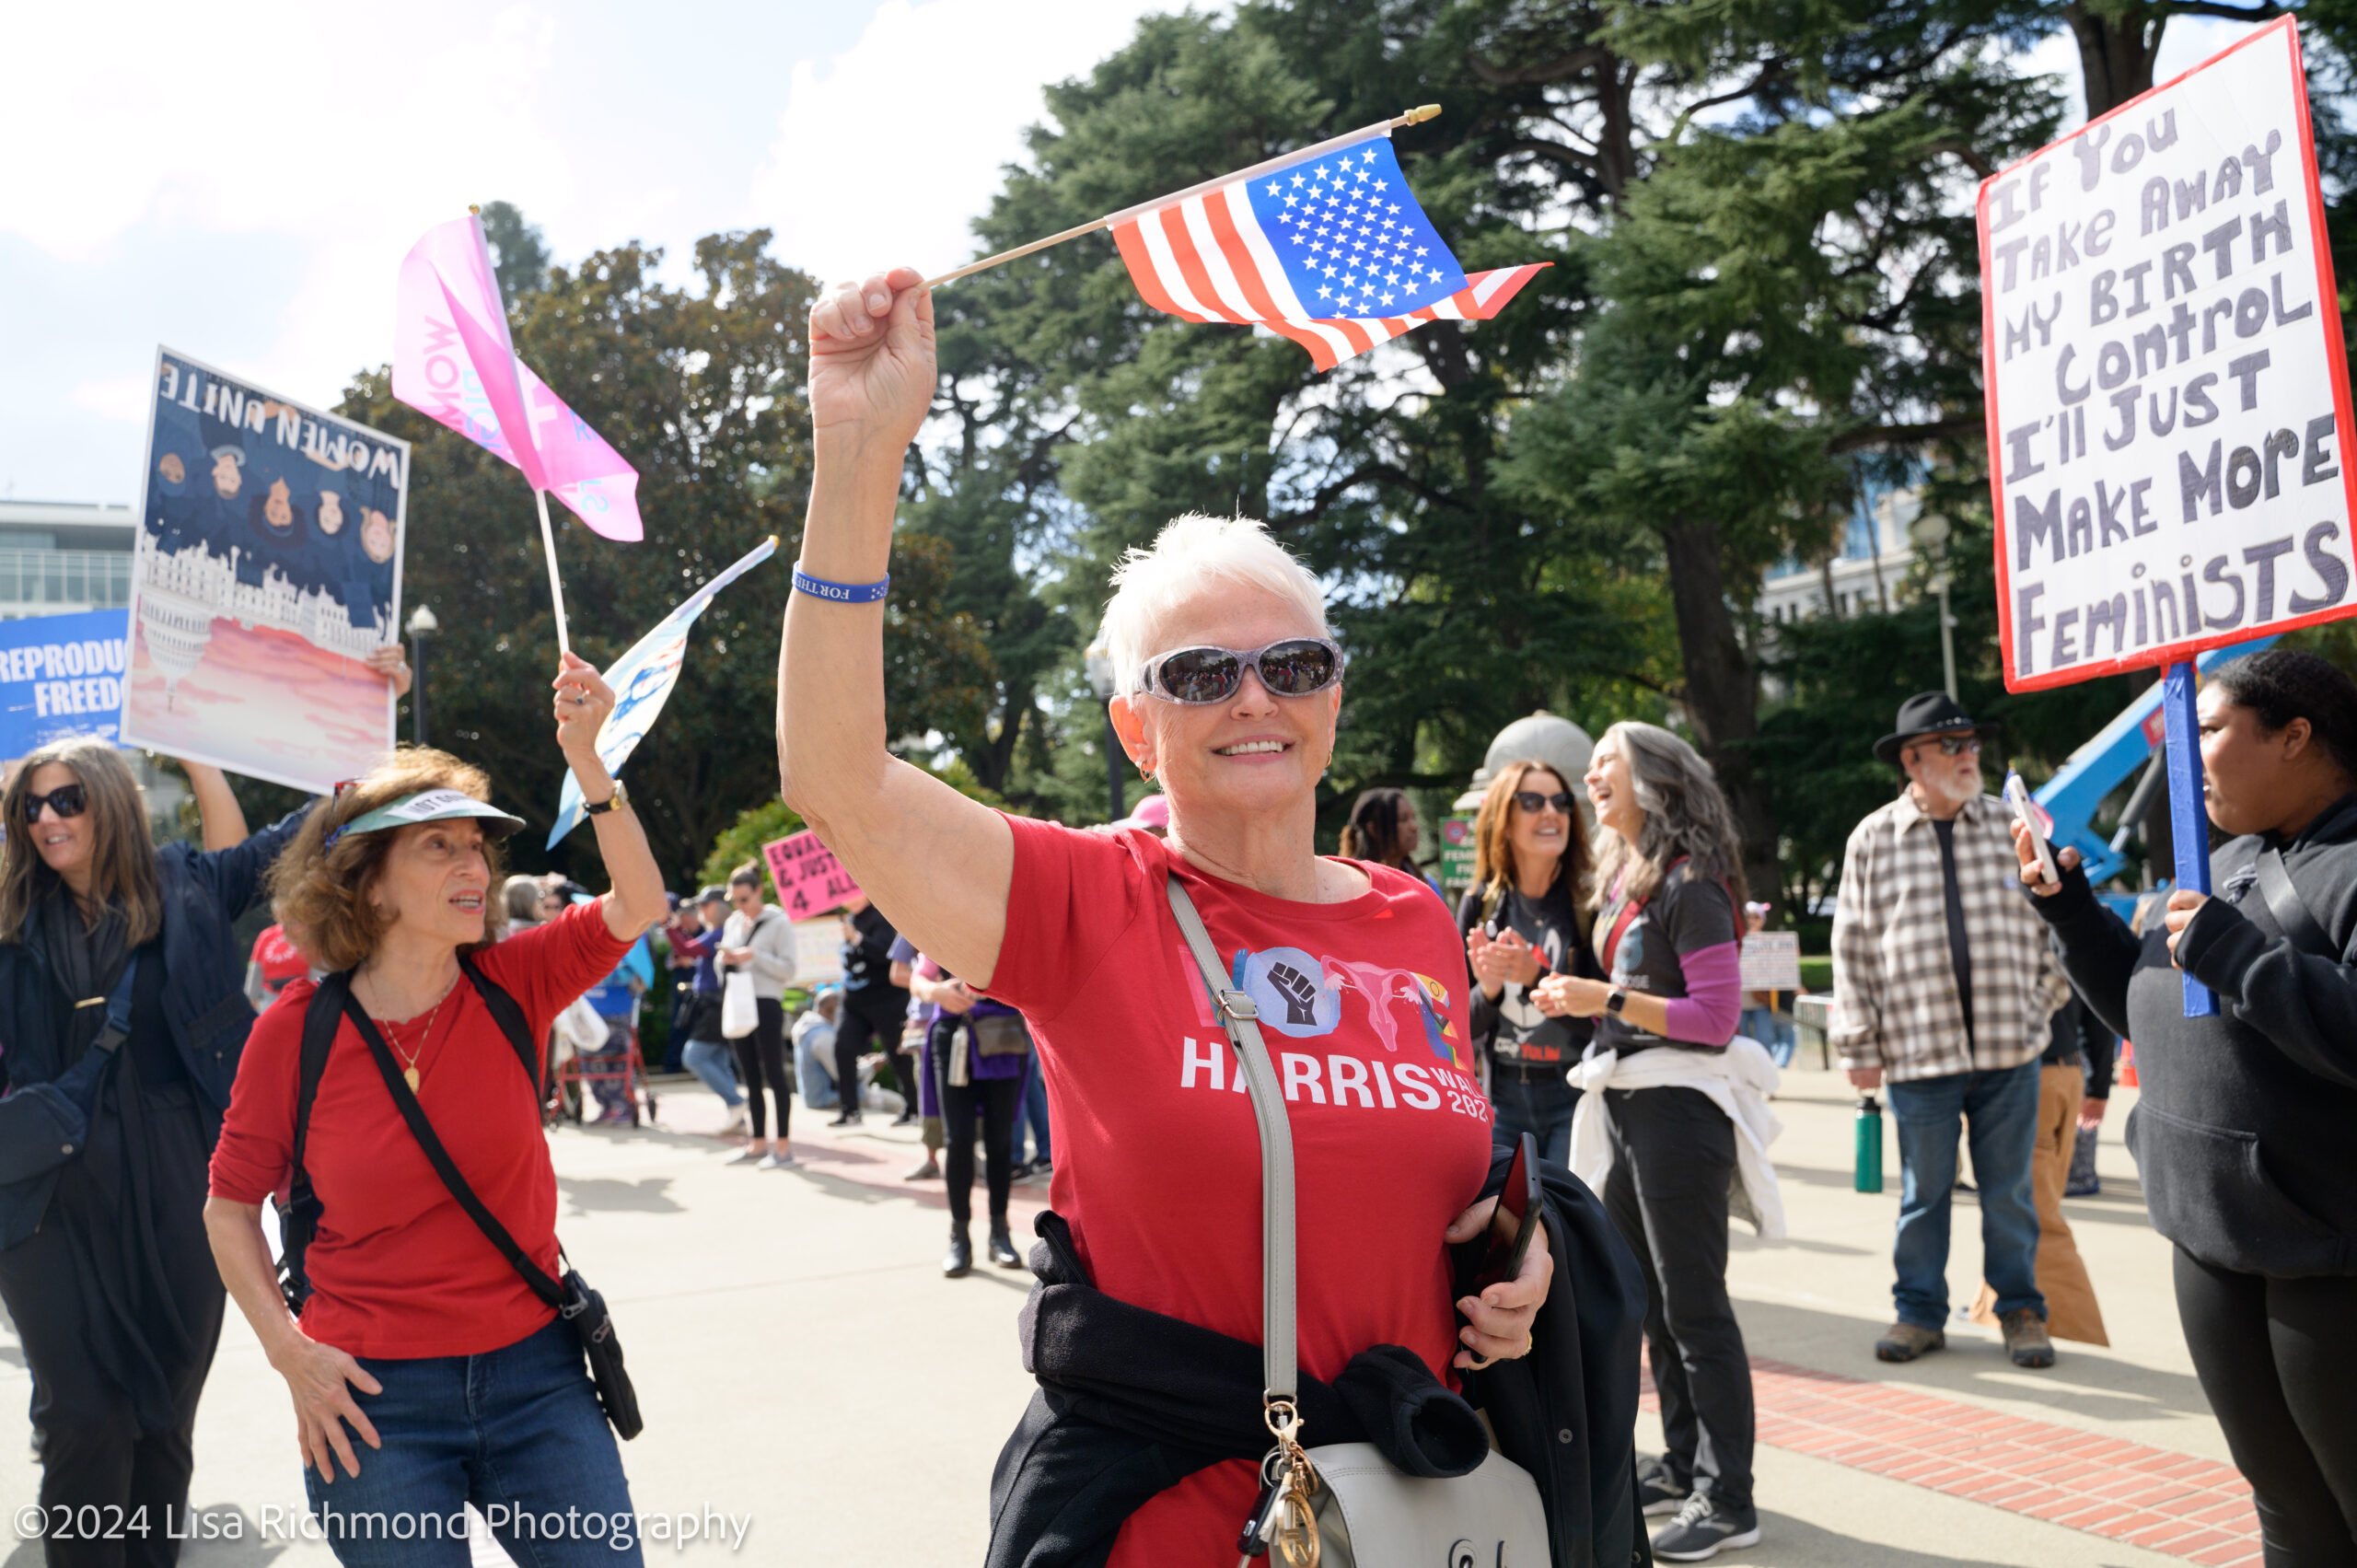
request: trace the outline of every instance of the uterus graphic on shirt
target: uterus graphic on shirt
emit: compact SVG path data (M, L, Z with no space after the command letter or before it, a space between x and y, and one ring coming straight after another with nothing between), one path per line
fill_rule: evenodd
M1354 993L1366 1007L1369 1025L1387 1053L1398 1054L1401 1005L1411 1006L1432 1055L1454 1067L1463 1067L1454 1045L1456 1031L1446 1014L1450 994L1441 982L1416 971L1350 959L1315 956L1296 947L1283 947L1259 951L1240 948L1235 956L1231 983L1253 998L1262 1027L1296 1039L1330 1035L1341 1024L1343 992Z

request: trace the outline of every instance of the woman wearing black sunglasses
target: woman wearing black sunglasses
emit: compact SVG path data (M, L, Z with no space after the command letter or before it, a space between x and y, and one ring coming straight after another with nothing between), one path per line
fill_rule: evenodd
M932 303L917 274L905 269L830 293L812 312L810 387L817 468L781 652L779 733L783 793L911 942L970 985L1023 1011L1044 1066L1057 1139L1050 1255L1080 1258L1095 1290L1135 1308L1258 1346L1262 1333L1261 1163L1253 1111L1168 900L1176 877L1257 1008L1281 1074L1295 1147L1300 1368L1326 1380L1372 1346L1407 1346L1436 1378L1527 1352L1553 1266L1542 1239L1515 1277L1455 1299L1446 1245L1491 1228L1489 1108L1472 1074L1462 952L1445 909L1411 876L1316 854L1317 787L1333 750L1343 665L1314 577L1248 519L1180 518L1122 564L1103 629L1120 683L1109 709L1128 757L1168 796L1170 833L1083 831L993 812L887 751L882 606L903 456L935 394ZM1255 1497L1262 1435L1248 1456L1178 1445L1058 1517L1058 1530L1107 1551L1112 1568L1230 1554ZM1036 1402L1002 1464L993 1561L1015 1561L1045 1498L1075 1480L1069 1460L1109 1475L1105 1446L1136 1441ZM1247 1434L1260 1421L1257 1349L1246 1347L1257 1378L1235 1408Z
M152 842L145 803L123 756L103 740L75 739L42 748L22 760L0 800L0 1038L10 1091L61 1079L102 1039L128 1026L90 1086L87 1140L69 1158L0 1186L0 1293L20 1334L35 1387L32 1418L41 1438L43 1509L115 1509L147 1525L127 1541L71 1539L53 1530L46 1547L51 1564L170 1562L177 1549L165 1534L166 1511L186 1512L195 1409L220 1330L224 1297L202 1223L207 1162L252 1015L230 923L263 900L265 874L299 823L301 812L220 851ZM213 840L242 836L234 801L218 770L188 767Z
M1541 1012L1532 989L1552 973L1603 978L1591 945L1591 916L1581 905L1582 886L1590 865L1585 817L1560 774L1537 761L1517 761L1497 769L1475 817L1475 883L1461 900L1457 915L1476 989L1471 1013L1474 1039L1486 1053L1489 1087L1503 1132L1533 1134L1544 1157L1566 1165L1578 1092L1568 1084L1567 1072L1584 1054L1595 1029L1591 1020Z

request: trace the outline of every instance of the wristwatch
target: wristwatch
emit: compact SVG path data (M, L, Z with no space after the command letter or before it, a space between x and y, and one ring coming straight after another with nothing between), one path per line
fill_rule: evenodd
M626 785L618 778L614 783L613 794L606 800L597 804L584 804L583 810L586 815L601 815L616 810L628 805L629 799Z
M1607 1012L1619 1017L1623 1012L1629 994L1625 988L1616 987L1609 992L1605 1005Z

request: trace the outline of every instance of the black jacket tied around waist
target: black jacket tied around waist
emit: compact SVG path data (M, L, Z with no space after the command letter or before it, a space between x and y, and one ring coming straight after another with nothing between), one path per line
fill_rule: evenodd
M1480 1464L1490 1447L1485 1414L1503 1455L1534 1475L1547 1512L1554 1568L1617 1568L1651 1562L1634 1493L1633 1426L1638 1406L1638 1349L1646 1297L1635 1261L1588 1188L1560 1167L1542 1164L1546 1227L1556 1268L1548 1299L1537 1317L1532 1354L1468 1375L1463 1397L1443 1385L1411 1351L1381 1344L1357 1353L1331 1384L1302 1376L1297 1401L1310 1445L1370 1442L1406 1474L1429 1477L1462 1476ZM1210 1465L1229 1459L1258 1461L1271 1445L1262 1420L1260 1346L1109 1297L1086 1276L1066 1221L1051 1211L1039 1215L1030 1263L1039 1281L1018 1319L1026 1367L1041 1385L1003 1450L993 1477L989 1568L1095 1568L1106 1562L1122 1523L1151 1497ZM1489 1191L1502 1186L1509 1150L1494 1154Z

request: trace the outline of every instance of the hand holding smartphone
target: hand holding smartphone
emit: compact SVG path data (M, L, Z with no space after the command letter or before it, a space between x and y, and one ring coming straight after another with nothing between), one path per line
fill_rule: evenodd
M2045 882L2050 886L2060 886L2060 875L2049 839L2051 829L2050 819L2030 796L2026 786L2017 772L2009 770L2003 788L2004 796L2013 807L2017 818L2026 828Z
M1521 1133L1498 1201L1500 1211L1513 1217L1514 1228L1511 1239L1499 1235L1494 1221L1484 1237L1485 1247L1467 1294L1479 1295L1490 1286L1518 1276L1541 1220L1536 1140L1532 1133Z

